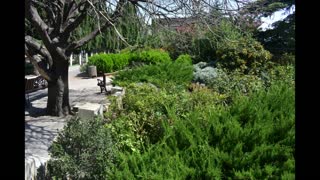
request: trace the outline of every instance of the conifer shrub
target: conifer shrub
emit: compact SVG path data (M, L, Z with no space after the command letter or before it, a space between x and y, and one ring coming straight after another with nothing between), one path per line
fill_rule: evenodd
M186 54L182 54L184 55L179 55L177 59L175 60L177 63L181 63L192 64L192 60L190 55Z
M126 86L132 83L137 83L142 82L151 83L160 88L180 87L183 89L188 86L191 81L193 77L193 68L191 64L182 63L176 62L169 62L153 65L148 65L128 70L120 72L115 76L113 83L122 86Z
M193 104L195 99L189 98L175 99L173 104L169 103L165 105L166 112L161 124L162 124L163 132L158 142L144 146L143 151L121 151L110 176L111 179L120 179L124 178L137 179L271 179L290 178L294 177L295 167L295 131L294 88L284 83L278 82L272 84L268 90L259 90L247 96L237 93L234 94L234 103L228 106L222 106L218 104L213 104L201 102L202 106L200 104L187 108L182 106ZM180 105L184 108L184 111L177 113ZM207 91L208 96L213 92ZM143 113L143 107L140 113Z

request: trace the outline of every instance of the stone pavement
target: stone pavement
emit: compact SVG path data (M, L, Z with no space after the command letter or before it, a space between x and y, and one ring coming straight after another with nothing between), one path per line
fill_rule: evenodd
M30 94L30 98L31 106L25 109L25 179L28 180L34 179L38 169L41 165L45 165L45 163L49 158L48 149L57 135L58 131L62 129L66 122L71 116L63 117L53 117L45 115L45 109L47 101L47 89L42 89L44 90L39 90ZM84 75L80 73L79 66L73 66L69 68L69 83L70 103L73 107L76 103L83 102L89 102L93 103L104 104L108 103L105 93L100 94L100 89L97 85L97 78L88 78ZM107 81L111 81L111 79L107 77ZM101 79L103 78L99 77Z

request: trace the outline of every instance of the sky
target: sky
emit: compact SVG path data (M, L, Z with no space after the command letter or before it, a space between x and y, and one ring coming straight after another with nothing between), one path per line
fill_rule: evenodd
M265 18L261 18L262 22L265 22L258 28L262 28L260 29L264 30L272 28L272 23L276 22L277 21L282 20L288 16L288 15L293 13L295 10L295 6L294 6L290 9L289 13L285 13L285 10L281 10L274 13L270 16Z

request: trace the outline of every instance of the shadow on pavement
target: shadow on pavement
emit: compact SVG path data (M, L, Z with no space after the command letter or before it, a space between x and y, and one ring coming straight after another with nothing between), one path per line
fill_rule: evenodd
M27 116L36 117L45 116L46 114L46 108L40 108L32 106L32 103L31 103L27 106L29 107L25 107L25 111L26 111L29 113L24 116Z

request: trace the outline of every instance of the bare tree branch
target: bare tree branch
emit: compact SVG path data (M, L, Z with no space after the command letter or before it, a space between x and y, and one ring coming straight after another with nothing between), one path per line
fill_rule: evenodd
M45 57L48 62L49 66L51 67L53 63L52 58L50 54L46 48L35 41L35 39L34 39L30 36L26 36L25 39L25 43L27 44L28 48L30 48L44 57Z
M35 68L37 69L41 76L47 80L47 81L51 81L52 79L45 70L41 68L38 64L38 61L42 61L38 59L40 58L36 56L38 55L33 55L29 54L28 50L26 48L25 53L26 55Z
M27 16L26 16L30 22L34 25L38 33L41 37L41 38L46 46L46 47L50 48L48 50L53 46L51 44L52 42L47 31L49 28L47 24L42 20L38 13L37 9L32 5L31 0L26 0Z
M65 27L61 36L64 37L64 36L69 37L70 33L78 27L85 18L87 15L86 10L88 9L89 5L88 3L82 4L84 4L83 13L80 14L76 19L72 21L71 19L72 19L75 13L73 13L77 11L75 10L69 14L69 20L65 23L68 25L64 25L67 27ZM77 10L79 13L81 6L76 7L78 8Z
M54 12L53 11L49 6L49 5L43 3L35 0L32 1L38 6L46 10L47 13L51 21L54 22L56 17Z

